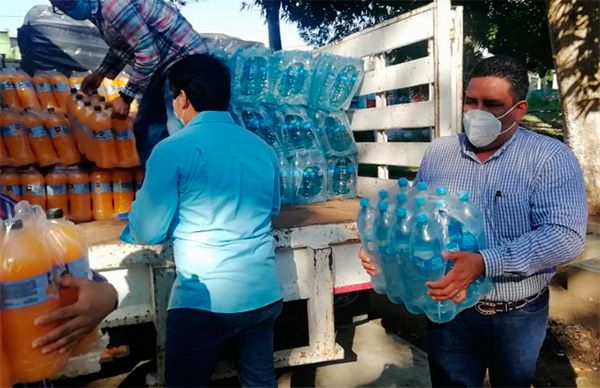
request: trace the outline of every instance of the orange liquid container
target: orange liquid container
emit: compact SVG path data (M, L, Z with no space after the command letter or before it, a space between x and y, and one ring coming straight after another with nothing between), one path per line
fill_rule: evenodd
M58 106L53 94L51 82L51 78L48 72L39 72L34 75L33 80L34 87L39 101L42 109L55 108Z
M94 114L90 117L88 125L91 131L93 145L91 158L99 168L112 168L116 166L118 161L115 141L112 132L111 127L112 123L110 117L99 105L94 108Z
M48 109L48 114L44 116L46 128L47 128L58 155L60 164L65 165L71 165L79 163L81 161L81 157L77 148L74 136L72 134L67 121L64 117L54 112L53 109Z
M32 78L28 74L23 71L17 71L13 76L13 80L15 84L17 94L20 100L22 107L29 108L37 110L41 109L33 83Z
M76 222L86 222L92 220L92 215L90 191L90 182L89 175L81 170L77 169L67 173L69 208L69 219L70 219Z
M0 104L9 106L10 108L14 108L18 109L22 107L18 96L16 90L16 88L11 71L6 71L0 71Z
M83 125L81 121L83 113L84 107L84 96L81 94L75 94L74 97L70 97L68 101L67 107L68 113L68 118L74 133L78 149L81 154L85 154L84 150L85 132Z
M62 74L58 72L52 72L50 75L50 81L52 88L52 92L55 100L58 106L56 111L63 114L66 114L66 107L67 99L70 93L69 79Z
M90 173L93 218L96 220L108 220L113 218L114 214L112 192L112 175L110 171L97 169Z
M38 166L43 167L58 163L58 156L55 150L50 137L44 125L44 121L42 117L30 111L27 107L21 115L21 123L28 136L30 145L35 157Z
M95 161L96 153L93 152L93 148L94 146L93 142L91 129L90 124L93 119L93 116L95 112L90 100L84 100L83 108L79 112L79 120L83 134L83 152L89 160Z
M20 117L15 111L8 109L5 106L0 109L0 133L3 139L3 142L7 150L10 157L13 161L14 165L18 166L22 166L35 163L35 157L31 149L27 135L23 129L20 121Z
M48 209L53 209L58 208L63 210L63 214L68 214L69 205L67 191L67 175L59 170L55 169L46 174L45 180L46 184L47 204Z
M23 200L28 201L32 205L38 205L45 209L46 209L46 202L45 181L44 177L40 172L33 168L28 169L28 170L21 172L21 177L22 193Z
M21 179L20 175L16 170L12 169L3 169L0 175L0 184L1 192L6 195L10 197L17 202L22 201L22 194Z
M4 347L2 339L1 326L0 327L0 387L11 387L13 384L12 377L11 377L9 361L6 353ZM2 318L1 319L2 314L0 310L0 323Z
M13 163L12 159L11 159L5 146L1 136L0 137L0 167L9 166L11 166Z
M113 170L112 175L114 208L115 214L130 212L134 194L133 189L133 176L129 170Z
M35 319L58 309L60 304L52 274L54 259L53 254L49 254L47 240L40 238L43 234L38 227L24 226L20 220L15 220L7 233L4 245L0 253L0 279L3 289L1 324L4 349L8 358L12 379L16 382L37 382L53 376L65 366L68 359L68 353L52 352L44 355L40 349L31 348L33 341L55 329L60 323L39 326L34 324Z
M82 89L81 88L81 85L86 76L90 74L89 72L73 72L69 78L69 86L78 90Z
M118 158L118 163L119 167L136 167L140 165L139 156L136 147L135 137L133 131L133 123L130 118L123 120L112 119L112 126L115 139Z

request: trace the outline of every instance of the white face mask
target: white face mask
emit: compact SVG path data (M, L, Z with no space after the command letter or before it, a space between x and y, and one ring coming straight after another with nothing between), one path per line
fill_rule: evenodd
M467 138L471 144L477 148L485 147L492 143L498 136L510 130L517 123L516 121L502 132L502 124L500 120L512 111L516 107L517 103L501 116L497 117L486 111L475 109L468 111L463 114L463 124Z
M183 108L182 113L181 111L182 116L179 116L176 112L175 108L173 106L173 112L176 119L184 126L186 125L182 117L185 112L186 108ZM174 100L176 101L179 97L179 96Z

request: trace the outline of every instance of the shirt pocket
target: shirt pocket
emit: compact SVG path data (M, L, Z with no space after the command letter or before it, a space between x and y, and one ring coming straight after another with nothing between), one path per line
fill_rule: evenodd
M529 193L525 191L519 192L495 192L493 200L493 221L495 233L499 241L504 242L512 240L522 235L531 231Z

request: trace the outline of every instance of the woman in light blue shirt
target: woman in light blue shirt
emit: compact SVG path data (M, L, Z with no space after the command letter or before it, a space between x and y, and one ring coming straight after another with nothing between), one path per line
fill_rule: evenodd
M228 111L230 95L230 75L227 67L214 57L199 53L180 60L170 70L169 79L174 98L173 105L176 116L186 125L181 131L160 142L153 150L147 163L145 179L133 205L128 224L121 237L124 241L142 244L155 244L173 240L177 277L172 288L167 316L166 365L166 382L168 386L207 386L224 343L234 340L239 348L238 372L243 386L276 386L273 365L273 327L282 307L282 291L276 268L271 220L279 212L280 204L278 160L274 152L261 138L234 123Z

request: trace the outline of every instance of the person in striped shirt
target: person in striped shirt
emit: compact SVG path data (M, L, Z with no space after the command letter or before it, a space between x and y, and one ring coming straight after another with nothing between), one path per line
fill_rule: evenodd
M465 298L468 285L478 276L483 274L493 282L494 288L484 301L458 314L454 320L443 324L428 323L428 353L432 384L436 386L482 386L487 369L492 386L530 386L534 377L536 362L546 333L549 295L547 286L557 268L577 257L583 250L587 220L585 188L582 171L575 157L568 147L559 141L527 130L518 124L527 112L528 75L526 70L515 58L497 56L480 61L473 69L465 92L463 124L466 133L435 139L425 153L415 181L423 181L433 186L442 185L455 192L468 191L483 214L488 247L478 252L447 252L444 257L454 262L454 267L440 281L428 283L430 296L436 300L453 300L458 303ZM362 250L359 255L367 272L374 274L378 269Z
M128 64L134 73L128 83L120 93L120 97L112 101L113 118L125 118L129 113L131 103L136 98L141 101L134 128L140 158L144 162L148 157L152 149L159 141L183 128L174 115L171 103L172 99L166 78L167 70L181 58L194 54L206 53L207 49L203 38L193 29L191 25L171 4L163 0L50 0L51 4L72 18L78 20L89 20L96 26L109 48L104 60L97 69L84 79L80 88L88 94L100 86L104 78L114 79Z

